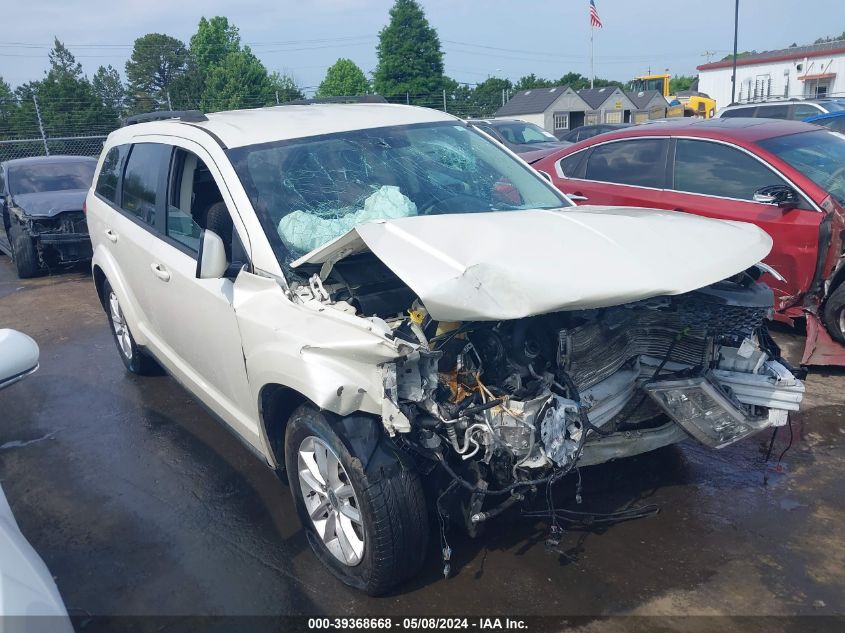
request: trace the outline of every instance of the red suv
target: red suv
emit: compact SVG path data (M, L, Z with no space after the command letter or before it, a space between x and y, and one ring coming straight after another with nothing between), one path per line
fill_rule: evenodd
M842 250L845 219L845 136L806 123L763 119L724 118L708 120L683 120L639 125L589 139L538 160L532 165L549 176L558 188L578 204L636 206L668 209L716 218L754 222L770 234L775 245L765 261L772 269L764 280L775 289L777 318L788 323L801 316L807 319L807 339L803 364L845 364L845 261Z

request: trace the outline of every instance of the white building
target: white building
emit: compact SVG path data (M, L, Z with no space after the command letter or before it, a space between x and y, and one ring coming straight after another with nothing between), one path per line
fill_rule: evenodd
M845 97L845 39L816 45L796 46L784 49L752 54L737 58L736 102L741 103L774 99L794 98ZM731 103L731 86L732 60L699 65L699 90L715 99L719 109Z

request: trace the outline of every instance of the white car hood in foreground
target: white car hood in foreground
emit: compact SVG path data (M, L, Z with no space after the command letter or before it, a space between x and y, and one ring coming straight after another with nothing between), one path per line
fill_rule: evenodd
M712 284L756 264L770 252L772 239L753 224L708 219L678 212L635 208L582 206L558 211L527 211L421 216L364 223L297 260L292 265L333 263L349 255L370 250L418 295L435 321L505 320L564 310L588 309L621 304L656 296L681 294Z
M20 531L1 487L0 490L0 630L4 630L3 623L11 625L8 630L21 631L44 631L69 632L73 631L62 600L52 576L44 563ZM42 622L37 619L28 618L16 621L10 620L8 616L58 616Z

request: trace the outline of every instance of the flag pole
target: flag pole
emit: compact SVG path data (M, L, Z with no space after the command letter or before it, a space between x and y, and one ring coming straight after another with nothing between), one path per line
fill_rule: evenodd
M594 86L594 72L593 49L593 40L594 26L591 18L590 41L590 88L592 89Z

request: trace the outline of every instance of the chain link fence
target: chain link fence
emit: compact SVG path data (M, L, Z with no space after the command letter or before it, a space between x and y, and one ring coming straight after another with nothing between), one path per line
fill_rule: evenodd
M27 101L28 109L21 108L21 103L2 104L18 108L14 127L3 120L3 112L0 110L0 161L47 155L74 155L95 156L99 154L108 135L118 124L114 121L129 114L130 106L113 108L112 112L118 113L108 121L74 122L73 115L76 103L43 103L33 98L35 108ZM463 118L483 118L492 116L498 108L502 106L508 95L496 93L482 96L468 91L441 91L429 94L404 93L387 97L387 102L425 107L447 112ZM244 103L257 107L265 105L257 99L243 98ZM52 122L48 113L61 113L64 121L60 123ZM158 109L168 109L166 104L162 104ZM151 109L155 109L156 104L151 102Z

